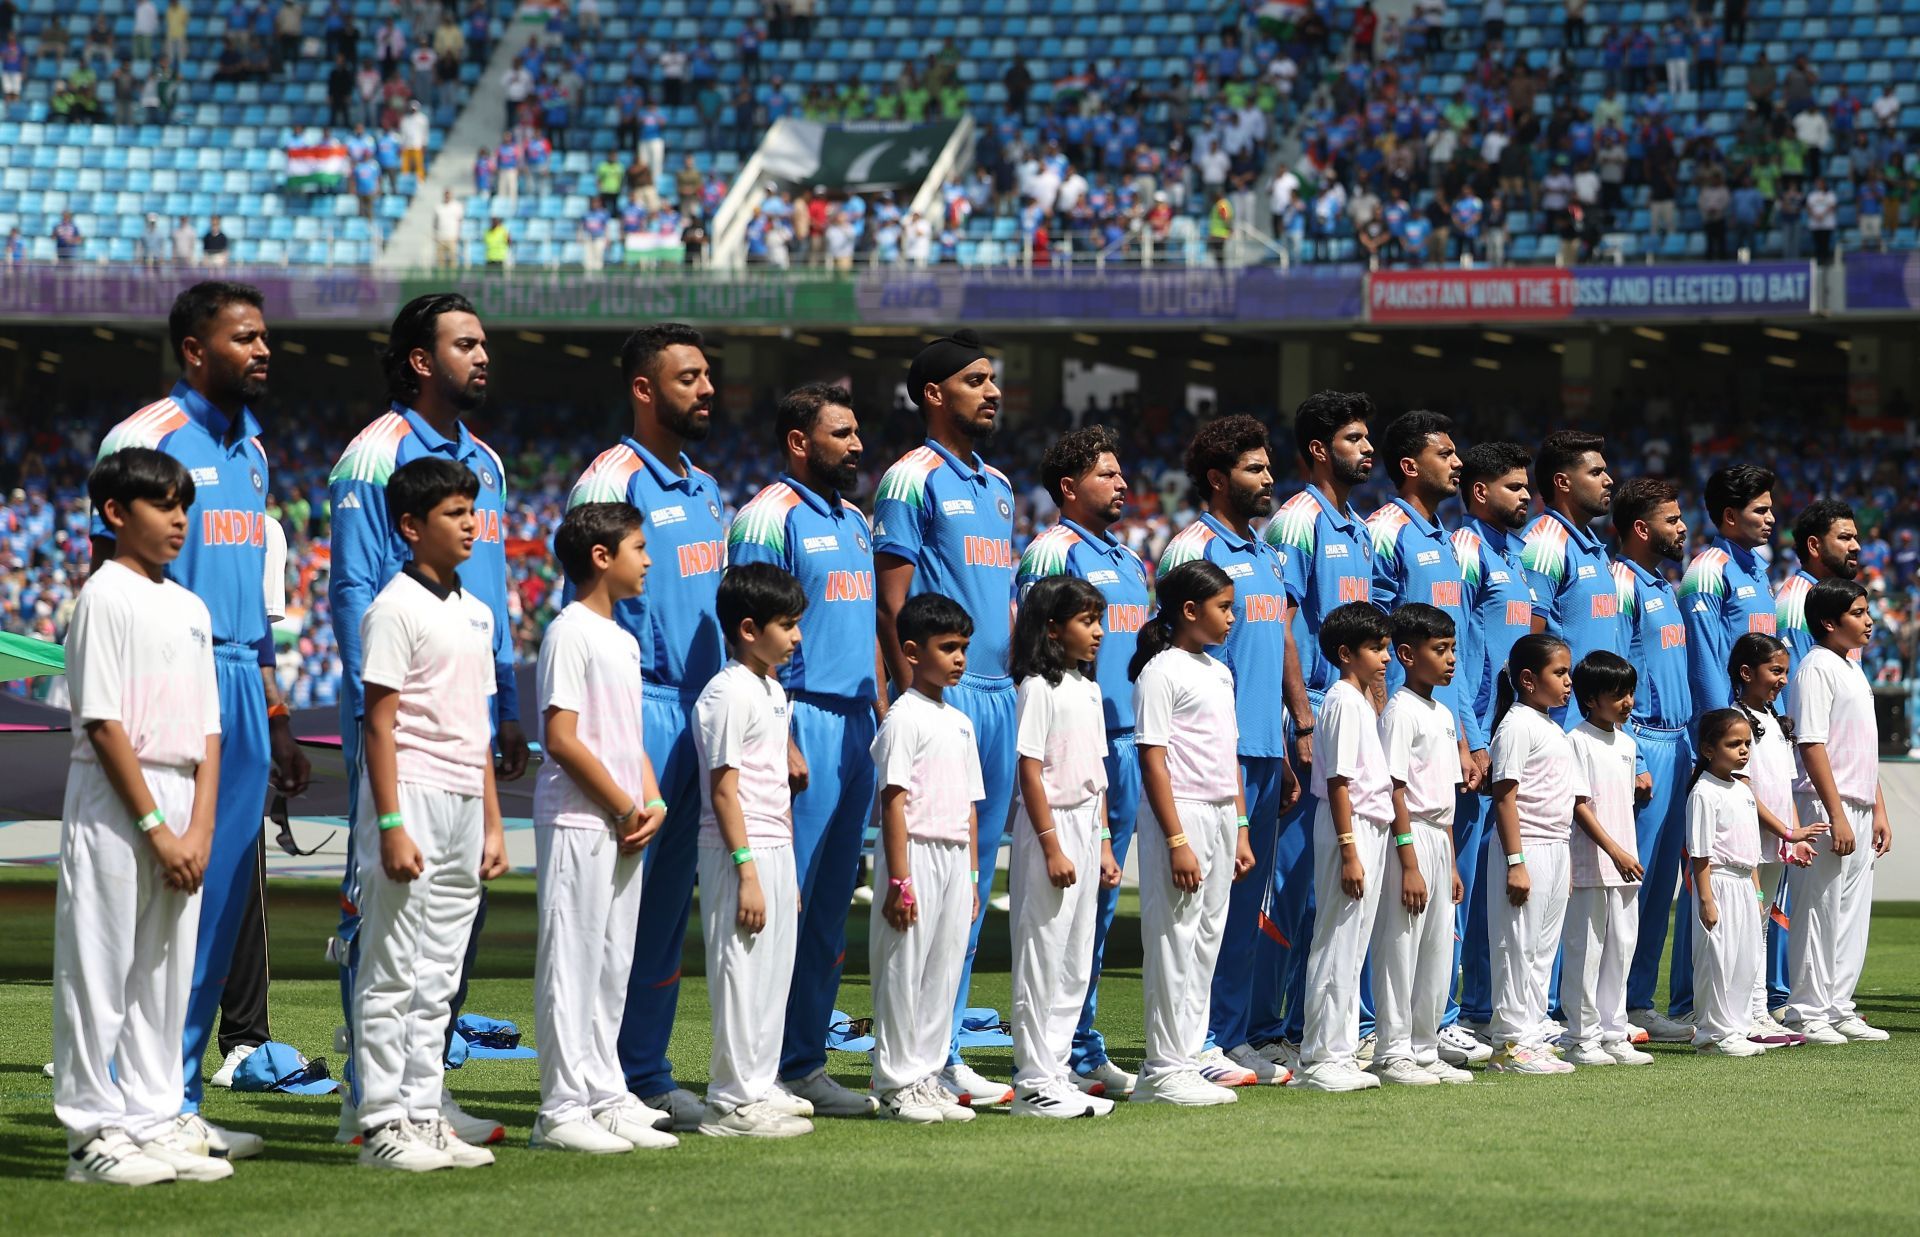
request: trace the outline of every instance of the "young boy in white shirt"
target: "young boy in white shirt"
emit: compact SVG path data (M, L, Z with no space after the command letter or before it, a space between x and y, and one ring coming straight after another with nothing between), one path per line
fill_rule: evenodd
M1371 1071L1384 1081L1404 1085L1469 1084L1474 1076L1441 1060L1438 1035L1452 981L1453 908L1464 896L1451 841L1456 792L1461 775L1457 726L1450 709L1433 698L1434 689L1452 683L1457 660L1455 623L1443 610L1418 602L1402 605L1392 614L1393 650L1405 672L1405 682L1388 703L1380 722L1393 810L1392 842L1399 869L1398 889L1383 888L1372 935L1373 982L1378 1038Z
M640 511L625 502L581 504L568 512L555 536L555 554L575 590L575 599L547 626L537 669L543 746L549 758L538 773L533 804L537 866L538 941L535 965L535 1021L540 1049L541 1102L530 1147L603 1154L678 1145L674 1135L655 1126L671 1120L628 1093L615 1048L636 938L642 883L642 851L658 829L666 807L642 743L640 651L636 639L614 619L614 606L641 593L650 563Z
M385 492L392 521L412 559L378 594L362 618L365 700L364 767L354 849L361 883L360 967L354 993L354 1070L360 1087L361 1165L410 1172L492 1164L493 1153L460 1140L440 1115L445 1039L462 956L480 900L481 883L505 873L507 862L487 725L494 682L492 610L461 588L459 572L475 541L478 478L461 463L431 455L394 471Z
M918 1124L971 1120L974 1113L938 1082L947 1062L952 1014L972 921L978 913L976 801L985 794L973 726L962 712L943 701L944 691L963 677L974 622L953 599L929 592L909 599L899 612L895 627L913 674L910 689L893 702L871 748L880 787L881 844L876 848L870 948L874 1017L873 1083L885 1117Z
M200 599L165 575L183 545L196 488L186 469L169 454L132 447L104 458L89 479L89 496L113 537L114 553L82 589L64 644L75 738L63 809L56 908L53 1013L55 1114L68 1133L68 1181L136 1186L172 1180L218 1180L233 1175L230 1161L207 1156L177 1129L183 1091L180 1046L194 961L201 884L211 845L219 774L220 726L209 611Z
M1392 630L1385 614L1369 603L1354 601L1333 609L1317 634L1323 654L1339 668L1340 678L1327 693L1314 727L1312 789L1318 803L1313 835L1315 915L1307 975L1308 1002L1298 1072L1287 1086L1338 1093L1380 1086L1380 1077L1358 1068L1360 979L1380 895L1393 816L1390 779L1371 693L1383 690Z
M798 647L806 597L796 578L773 564L751 563L729 569L720 585L715 606L732 658L705 686L695 705L695 737L702 805L699 841L700 909L713 1022L711 1075L700 1132L711 1136L788 1137L812 1133L811 1104L778 1086L778 1065L797 938L798 881L792 844L788 701L776 674Z

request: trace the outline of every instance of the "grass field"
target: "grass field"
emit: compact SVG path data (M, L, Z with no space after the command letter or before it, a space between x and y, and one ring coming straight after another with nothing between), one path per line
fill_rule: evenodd
M821 1122L815 1136L766 1146L687 1137L677 1151L588 1160L524 1151L538 1087L535 1062L476 1062L451 1076L466 1107L502 1118L510 1136L494 1169L406 1178L357 1169L351 1150L334 1146L335 1100L209 1093L210 1118L266 1135L270 1148L226 1183L125 1191L65 1185L48 1078L51 879L35 872L0 879L0 1230L11 1232L346 1233L415 1230L509 1233L551 1223L558 1230L849 1233L1237 1232L1258 1228L1309 1233L1720 1232L1751 1231L1916 1232L1920 1218L1920 905L1881 909L1860 1004L1871 1020L1896 1032L1890 1044L1792 1050L1751 1061L1702 1058L1662 1046L1652 1068L1587 1070L1561 1078L1484 1077L1471 1086L1382 1090L1344 1096L1242 1090L1238 1105L1202 1111L1124 1106L1109 1120L1052 1124L988 1113L967 1127L915 1129L874 1122ZM330 921L325 888L275 885L273 1024L278 1038L324 1054L337 1019L336 989L317 953ZM531 884L517 879L499 888L470 1008L531 1026ZM1124 1064L1137 1066L1141 1030L1138 970L1114 968L1103 990L1103 1026ZM683 1082L700 1090L710 1048L704 980L688 979L673 1045ZM974 1001L1007 1009L1009 979L991 953ZM849 976L838 1003L856 1016L871 1012L865 977ZM837 1054L829 1068L847 1085L865 1085L865 1059ZM969 1054L989 1075L1009 1076L1009 1051Z

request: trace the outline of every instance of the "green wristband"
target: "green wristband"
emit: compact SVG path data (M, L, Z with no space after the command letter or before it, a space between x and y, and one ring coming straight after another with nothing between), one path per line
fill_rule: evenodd
M1109 827L1103 826L1100 831L1099 836L1099 840L1106 841L1110 841L1112 837L1111 831Z
M977 887L979 880L979 871L976 869L970 871L970 881Z
M665 800L661 798L656 797L647 801L644 806L650 809L656 807L665 810L668 806Z
M1249 816L1242 814L1237 817L1236 825L1238 829L1245 830L1250 828Z
M144 834L166 823L166 819L162 811L157 807L137 820L135 826Z
M1412 845L1414 841L1414 835L1411 832L1394 835L1394 846Z
M750 847L744 846L732 851L731 856L732 860L737 867L753 860L753 855Z
M393 812L379 815L377 821L379 829L383 832L402 827L404 821L400 812Z

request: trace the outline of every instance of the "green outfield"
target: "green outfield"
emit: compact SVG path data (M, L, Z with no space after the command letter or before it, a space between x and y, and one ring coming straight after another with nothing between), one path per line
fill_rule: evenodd
M875 1122L821 1122L815 1136L772 1145L686 1138L679 1150L591 1160L523 1150L538 1095L535 1062L474 1063L451 1076L464 1106L505 1120L510 1135L493 1169L405 1178L356 1168L352 1150L334 1146L335 1100L210 1093L210 1118L265 1134L269 1150L224 1184L159 1186L136 1192L64 1184L49 1079L50 874L0 875L0 1227L9 1232L282 1233L593 1231L870 1233L1191 1232L1381 1233L1915 1231L1920 1213L1920 906L1881 907L1861 995L1864 1014L1896 1033L1890 1044L1791 1050L1752 1061L1701 1058L1660 1046L1654 1067L1583 1070L1567 1078L1484 1077L1471 1086L1386 1090L1343 1096L1241 1091L1238 1105L1203 1111L1124 1106L1110 1119L1053 1124L988 1113L966 1127L907 1128ZM274 1032L310 1053L329 1053L338 993L317 950L329 927L329 891L316 884L274 886ZM531 1026L531 881L515 877L498 889L470 1008ZM1123 1063L1136 1067L1141 1043L1138 969L1116 968L1103 987L1103 1026ZM683 1082L701 1088L709 1049L704 981L688 979L673 1045ZM1007 1009L1008 977L990 949L974 1001ZM829 1067L847 1085L865 1085L865 1059L836 1053ZM848 978L839 1005L857 1016L870 1012L865 978ZM999 1049L974 1057L986 1073L1008 1076L1011 1053Z

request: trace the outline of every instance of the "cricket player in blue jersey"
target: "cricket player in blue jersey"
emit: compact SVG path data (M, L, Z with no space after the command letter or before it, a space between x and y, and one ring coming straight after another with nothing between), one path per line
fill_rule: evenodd
M928 344L910 363L907 391L924 415L927 439L888 469L877 492L874 515L879 641L895 689L903 691L912 680L894 622L901 608L911 596L934 592L957 601L976 619L966 674L944 697L970 719L975 731L985 794L977 805L978 903L986 908L1014 794L1016 694L1009 667L1016 566L1012 546L1013 490L1006 476L982 461L976 448L989 442L998 426L1001 393L988 357L973 331L961 330ZM959 1012L965 1008L983 918L974 919L956 998L954 1041L941 1083L964 1102L981 1107L1013 1101L1013 1087L986 1079L962 1061L958 1051Z
M596 457L572 489L568 508L589 502L629 502L643 513L652 567L644 594L616 605L616 619L640 644L643 676L643 743L656 772L666 809L664 823L645 853L638 935L617 1050L630 1092L664 1114L675 1131L697 1130L705 1108L700 1097L676 1084L667 1051L677 1008L683 945L695 880L700 799L691 715L699 694L727 657L715 605L727 549L720 490L714 477L694 466L683 449L709 436L714 388L700 333L681 323L643 326L624 341L620 357L632 418L632 434Z
M274 679L274 649L264 594L267 462L252 408L266 393L270 354L261 292L247 285L206 281L182 291L169 312L170 343L184 375L166 398L148 405L113 427L101 441L100 459L132 446L157 449L182 462L195 482L186 541L167 575L200 598L211 614L222 732L218 813L202 886L198 933L183 1045L185 1090L179 1122L183 1133L215 1156L237 1159L257 1155L264 1145L259 1135L212 1126L198 1114L203 1091L202 1062L218 1011L238 931L252 895L269 781L280 794L298 795L308 784L308 761L295 742ZM96 513L92 529L95 566L113 556L112 538Z
M1665 1040L1671 1020L1649 1008L1685 851L1686 801L1695 754L1689 731L1696 711L1689 675L1690 634L1676 592L1664 574L1668 563L1680 563L1685 553L1687 530L1673 485L1658 478L1634 478L1618 487L1611 509L1619 547L1613 568L1622 624L1628 636L1627 657L1638 675L1630 726L1636 745L1636 854L1645 871L1638 897L1638 936L1628 978L1629 1021L1652 1038ZM1691 914L1675 926L1674 969L1678 973L1684 952L1690 976Z
M1498 678L1516 641L1532 631L1532 596L1523 567L1521 534L1529 520L1531 455L1516 443L1481 443L1461 454L1461 487L1466 516L1452 538L1463 576L1463 609L1470 619L1463 627L1455 686L1463 703L1472 710L1479 733L1492 734ZM1489 804L1484 779L1479 792L1461 794L1456 805L1454 853L1465 897L1456 910L1456 954L1461 978L1456 999L1450 999L1439 1040L1442 1057L1457 1066L1490 1060L1492 1047L1469 1032L1462 1022L1483 1026L1491 1019L1491 973L1486 898L1478 891L1493 831L1489 826Z
M826 1040L846 947L846 924L876 790L876 769L868 754L875 735L880 705L873 553L867 517L846 497L858 488L863 446L847 389L816 382L790 391L779 403L773 426L786 471L739 510L728 534L728 564L771 563L798 579L809 602L800 620L801 644L779 675L790 702L789 768L795 865L800 878L801 911L779 1072L785 1090L810 1103L816 1116L866 1116L878 1108L870 1094L848 1089L826 1075Z
M1805 597L1814 584L1829 578L1856 579L1860 570L1860 545L1856 518L1850 506L1839 500L1821 498L1802 510L1795 520L1792 533L1799 569L1782 584L1775 597L1776 635L1788 645L1794 668L1815 645L1805 617Z
M480 480L472 555L459 571L463 587L493 611L496 690L490 722L499 752L495 777L510 782L525 773L529 749L519 720L503 526L506 520L505 477L500 455L471 433L465 419L485 406L491 367L485 331L470 302L455 292L420 296L402 308L391 326L382 365L391 407L352 439L328 477L332 525L329 601L336 642L343 662L340 721L352 814L361 810L362 618L378 593L412 558L389 514L385 487L395 469L428 455L462 463ZM356 1022L350 1007L357 968L360 889L350 843L341 893L342 917L333 952L341 967L342 1001L349 1036ZM476 1146L499 1141L506 1131L497 1120L467 1114L443 1089L441 1113L462 1140ZM449 1026L459 1017L485 916L484 889L463 962ZM358 1088L349 1071L342 1097L341 1141L359 1142Z
M1141 796L1141 777L1134 737L1133 690L1125 675L1148 614L1149 598L1145 564L1109 531L1124 513L1129 488L1117 457L1118 442L1111 428L1096 425L1069 432L1050 446L1041 460L1040 477L1060 510L1060 522L1034 539L1021 559L1018 581L1022 593L1040 578L1069 574L1092 583L1106 599L1104 635L1094 674L1102 694L1107 734L1107 829L1116 863L1124 866L1135 831ZM1092 977L1070 1054L1076 1083L1083 1091L1116 1099L1131 1092L1136 1078L1111 1060L1095 1023L1104 946L1118 905L1119 888L1099 890L1094 932Z
M1573 665L1596 648L1626 656L1624 630L1619 620L1610 557L1589 524L1609 513L1614 485L1603 453L1604 439L1581 431L1557 431L1544 439L1535 463L1537 489L1547 509L1525 532L1523 559L1534 600L1533 619L1535 631L1550 633L1568 643ZM1570 705L1554 717L1570 729L1582 719Z

